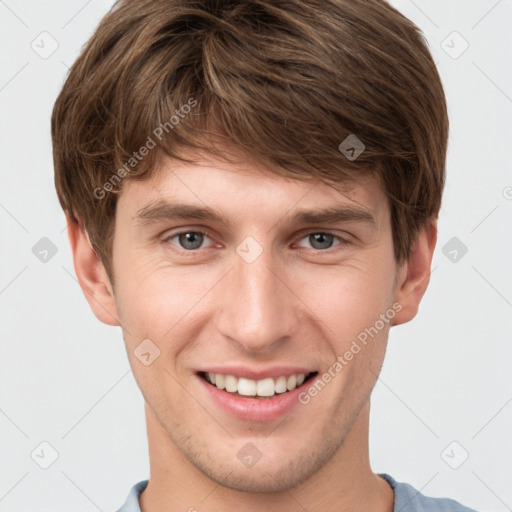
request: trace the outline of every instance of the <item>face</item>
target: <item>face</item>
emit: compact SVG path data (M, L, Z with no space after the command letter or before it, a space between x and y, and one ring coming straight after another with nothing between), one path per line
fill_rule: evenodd
M149 408L174 447L203 474L224 486L247 491L275 491L292 488L318 471L339 451L362 409L367 405L384 357L389 327L396 322L402 305L397 300L397 281L399 274L394 257L389 207L384 193L372 177L345 186L287 179L266 173L256 163L232 164L210 160L194 165L167 159L149 181L126 181L117 206L113 252L115 314L122 327L131 367Z

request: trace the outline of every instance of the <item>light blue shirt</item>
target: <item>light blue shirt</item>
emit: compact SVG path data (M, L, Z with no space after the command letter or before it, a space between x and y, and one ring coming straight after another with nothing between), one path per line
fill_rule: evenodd
M409 484L396 482L392 477L386 474L378 474L389 483L394 492L394 505L393 512L476 512L475 510L467 507L454 500L445 498L436 498L426 497ZM148 484L148 480L144 480L139 482L132 487L126 500L123 505L117 512L141 512L138 499L141 493Z

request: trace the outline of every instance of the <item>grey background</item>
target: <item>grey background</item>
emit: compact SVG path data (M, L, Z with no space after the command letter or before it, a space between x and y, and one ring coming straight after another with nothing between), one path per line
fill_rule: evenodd
M91 313L75 278L63 217L54 191L49 121L52 107L70 65L112 2L102 1L39 2L0 0L1 67L0 84L0 138L2 142L0 202L1 243L0 308L1 313L0 398L1 455L0 484L0 511L116 511L135 482L148 477L149 470L142 398L130 371L119 328L104 326ZM511 327L512 292L511 273L512 184L510 146L512 139L511 0L429 1L396 0L392 3L424 30L442 77L448 100L451 125L446 186L431 282L418 316L412 323L392 329L386 362L373 395L370 440L371 463L375 472L386 472L432 496L449 496L480 510L503 512L511 509L512 424ZM53 449L59 456L46 470L40 466L51 464Z

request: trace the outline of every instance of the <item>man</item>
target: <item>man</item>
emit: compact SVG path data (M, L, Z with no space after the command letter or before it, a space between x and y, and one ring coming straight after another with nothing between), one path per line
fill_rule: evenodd
M133 487L120 512L194 510L285 511L289 510L470 511L453 500L428 498L386 474L374 475L369 464L368 431L371 392L382 366L390 327L413 319L428 284L443 186L448 124L444 94L438 73L418 28L383 1L289 1L127 0L118 2L104 18L72 69L53 110L52 125L57 193L68 218L76 275L92 309L101 322L121 326L131 367L145 400L151 476Z

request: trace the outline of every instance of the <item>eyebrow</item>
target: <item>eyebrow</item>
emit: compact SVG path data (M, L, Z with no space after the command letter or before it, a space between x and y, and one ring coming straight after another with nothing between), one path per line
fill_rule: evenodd
M230 225L230 219L218 212L208 207L198 206L185 203L178 203L161 200L150 204L137 211L134 218L135 222L145 225L165 221L180 219L187 220L191 219L215 222ZM351 222L365 223L376 228L376 221L370 210L364 208L349 206L332 206L327 208L307 210L298 210L292 215L288 215L288 221L292 224L315 224L328 223Z

